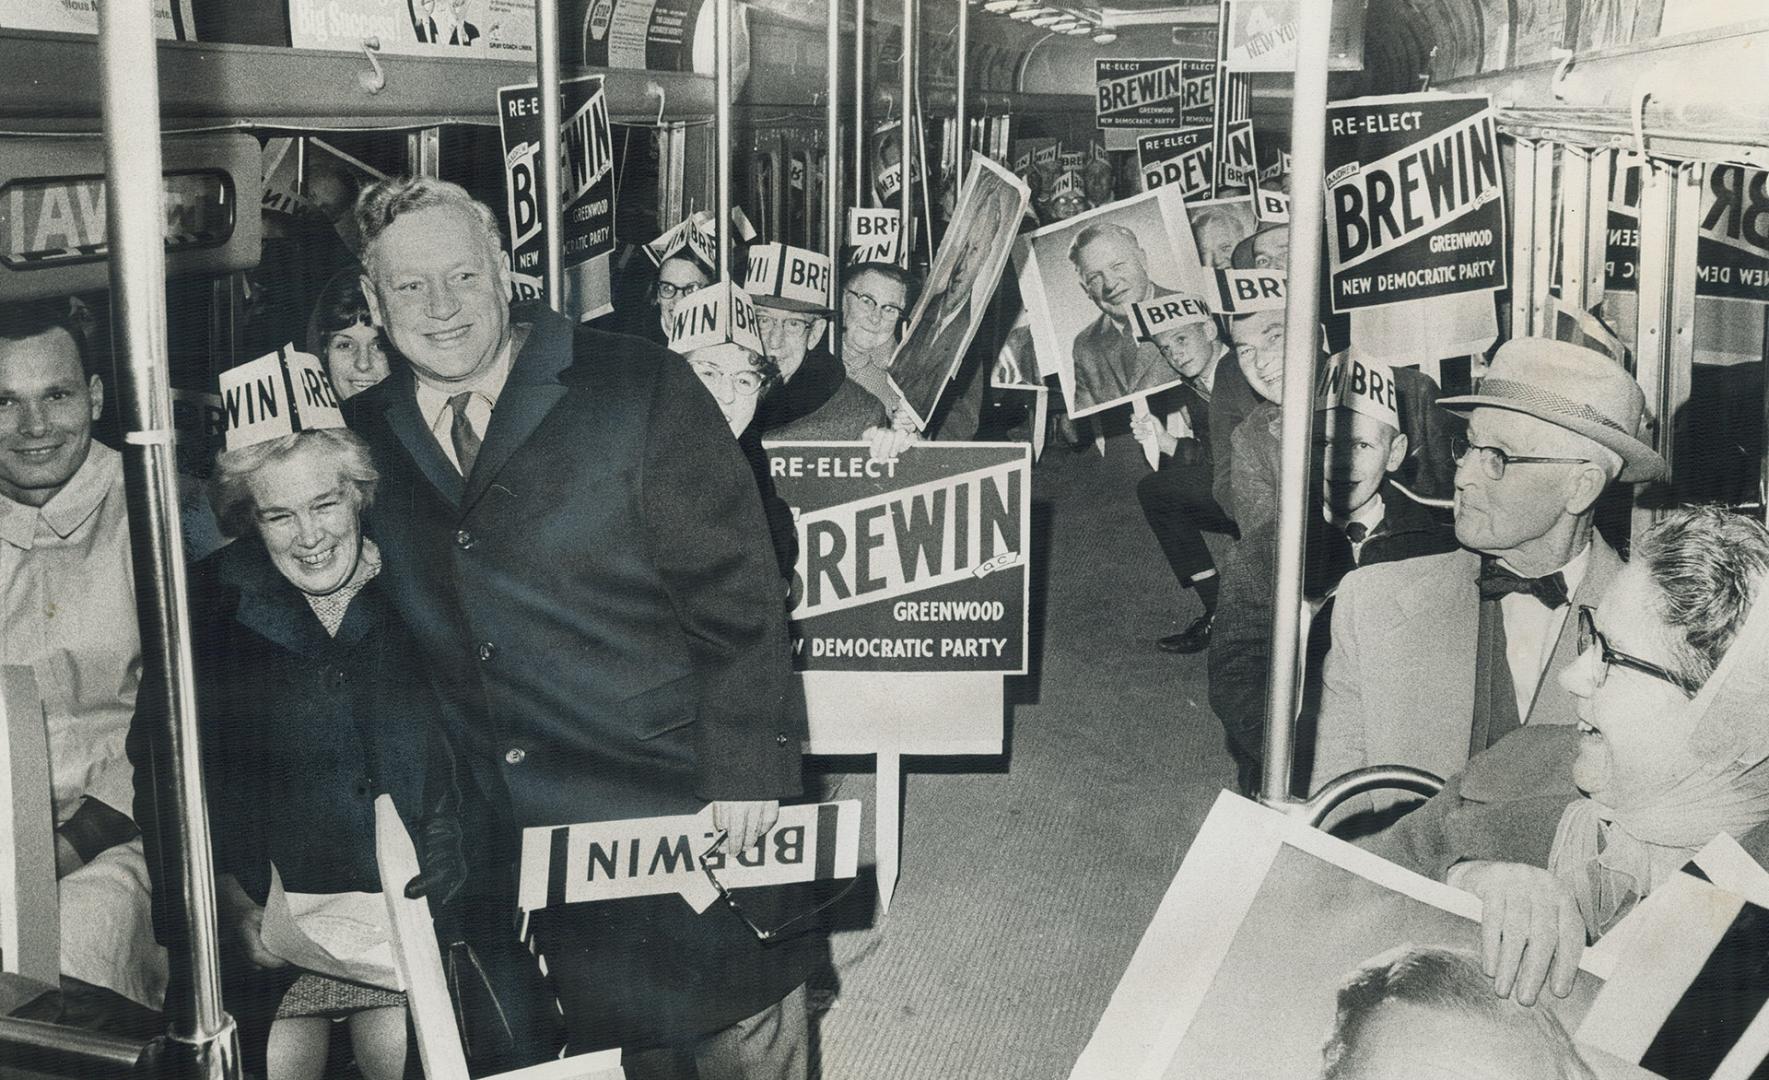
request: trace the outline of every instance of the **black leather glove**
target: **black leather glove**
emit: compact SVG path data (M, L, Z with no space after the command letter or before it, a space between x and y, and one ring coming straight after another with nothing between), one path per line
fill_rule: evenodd
M420 872L407 883L404 892L408 899L429 898L433 914L452 904L460 897L468 882L469 868L463 840L462 817L464 798L457 770L458 762L451 745L436 724L430 734L429 759L426 777L426 811L417 828L417 843Z

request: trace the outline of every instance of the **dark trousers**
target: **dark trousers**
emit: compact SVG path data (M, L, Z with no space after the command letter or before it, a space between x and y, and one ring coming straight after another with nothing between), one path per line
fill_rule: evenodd
M1213 559L1203 537L1204 530L1236 535L1235 524L1216 502L1212 493L1213 472L1208 463L1173 464L1144 476L1137 484L1138 498L1150 527L1180 585L1189 586L1196 577L1215 569Z

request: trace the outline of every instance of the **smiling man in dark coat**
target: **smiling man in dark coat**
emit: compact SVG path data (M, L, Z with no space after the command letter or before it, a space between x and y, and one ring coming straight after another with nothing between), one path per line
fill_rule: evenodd
M749 848L774 824L779 799L799 794L802 723L785 706L790 669L785 614L767 527L752 476L713 400L687 365L655 346L578 327L542 306L509 307L495 215L454 184L423 178L377 183L358 200L370 308L410 364L348 403L347 420L371 445L384 482L372 522L394 598L421 642L479 784L507 804L515 829L699 812L707 806L732 848ZM803 986L812 954L803 940L766 946L723 904L696 915L677 895L545 908L529 923L558 995L574 1052L621 1044L635 1076L694 1076L694 1061L722 1076L804 1077L808 1039Z

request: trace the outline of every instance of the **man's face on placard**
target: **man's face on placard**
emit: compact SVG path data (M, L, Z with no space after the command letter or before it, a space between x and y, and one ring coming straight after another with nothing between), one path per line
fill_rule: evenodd
M0 338L0 494L26 506L42 507L74 477L90 452L92 424L100 417L103 402L102 385L96 375L87 376L82 368L78 346L69 332L59 326L19 340Z
M1147 300L1152 291L1145 253L1132 238L1115 229L1097 234L1076 252L1075 264L1083 289L1100 310L1120 320L1129 320L1131 304Z

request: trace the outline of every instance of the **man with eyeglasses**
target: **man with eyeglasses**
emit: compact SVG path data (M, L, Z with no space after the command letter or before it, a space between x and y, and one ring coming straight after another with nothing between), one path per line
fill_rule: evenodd
M841 360L849 378L876 397L887 409L893 407L896 399L890 388L887 374L904 316L912 302L912 282L907 272L891 263L866 262L848 269L843 293Z
M1610 483L1662 480L1668 467L1643 438L1650 422L1639 386L1611 357L1577 345L1542 339L1516 339L1500 348L1477 394L1442 399L1443 407L1469 414L1468 434L1455 442L1455 528L1461 551L1353 571L1340 585L1325 672L1311 791L1353 768L1402 763L1447 777L1503 735L1521 726L1574 723L1575 703L1556 678L1577 654L1576 606L1597 604L1623 563L1593 526L1594 507ZM1355 809L1385 807L1366 798Z
M767 357L778 367L780 383L759 405L756 424L766 438L781 440L816 441L860 439L867 430L883 427L888 421L885 405L849 377L842 363L821 343L827 328L829 263L823 255L788 246L782 248L782 261L789 266L820 268L825 285L808 287L817 291L818 302L803 299L808 286L793 286L793 271L768 275L770 280L746 283L755 303L758 328ZM754 264L758 270L771 265L763 262ZM815 270L798 276L814 276Z

